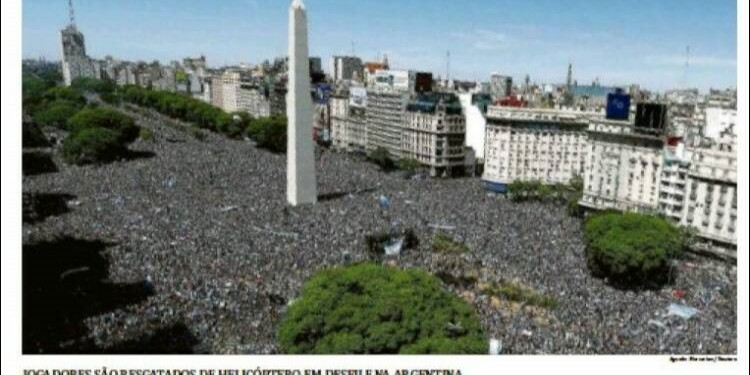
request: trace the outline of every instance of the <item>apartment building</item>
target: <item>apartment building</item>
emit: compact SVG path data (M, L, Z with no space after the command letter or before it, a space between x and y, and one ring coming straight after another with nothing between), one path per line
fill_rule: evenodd
M401 157L414 159L425 165L429 166L431 175L436 176L450 175L456 171L465 169L466 159L465 139L466 131L466 120L458 97L452 93L432 93L419 95L409 101L406 108L401 135Z
M567 183L576 175L580 176L584 174L587 152L587 132L589 117L601 117L599 113L580 112L565 110L490 106L486 116L484 160L485 162L483 180L487 188L500 192L506 192L509 184L517 180L526 181L536 180L546 184Z
M285 113L285 97L286 89L283 82L269 81L252 76L250 71L235 69L229 69L210 78L211 103L227 112L245 112L255 117L265 117Z
M330 103L330 109L331 135L333 147L351 152L366 153L367 149L366 114L367 109L366 104L367 92L364 88L356 87L351 88L343 88L335 91L331 94Z
M675 223L681 223L685 210L685 199L689 177L688 175L691 164L691 159L690 152L681 138L670 138L665 145L663 153L663 162L659 190L658 211Z
M401 140L401 136L406 106L409 96L408 92L392 92L377 90L368 90L367 95L366 128L366 133L367 143L366 150L369 152L379 148L383 148L387 150L392 158L399 159L402 157Z
M682 225L693 228L698 237L703 240L700 245L707 250L727 256L736 257L737 242L737 160L736 137L733 127L730 127L709 145L695 148L691 150L691 164L689 168L686 189L685 210L681 221Z

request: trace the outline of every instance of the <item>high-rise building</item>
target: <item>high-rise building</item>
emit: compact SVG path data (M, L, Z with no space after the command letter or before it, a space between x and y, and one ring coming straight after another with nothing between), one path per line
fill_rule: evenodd
M334 147L350 152L367 153L367 137L366 122L367 100L367 91L362 87L342 87L332 93L330 105L331 107L331 129L332 143Z
M83 33L78 30L75 24L72 23L60 31L61 39L61 57L63 78L65 85L69 85L77 78L82 77L101 78L101 73L97 65L86 55L85 40Z
M256 117L265 117L283 114L286 108L285 103L286 90L283 83L254 77L250 71L235 69L228 69L220 74L211 77L211 90L212 104L228 112L244 112Z
M366 126L367 150L372 151L378 148L383 148L388 151L391 156L396 159L401 158L401 142L402 124L404 120L405 110L409 95L405 92L392 92L376 90L368 90L367 97Z
M512 93L512 88L513 84L512 77L498 74L494 73L496 74L492 74L490 81L490 93L492 97L493 101L501 100L511 95Z
M331 62L331 75L334 82L337 82L354 80L355 78L362 79L363 69L362 61L359 57L351 56L333 56Z

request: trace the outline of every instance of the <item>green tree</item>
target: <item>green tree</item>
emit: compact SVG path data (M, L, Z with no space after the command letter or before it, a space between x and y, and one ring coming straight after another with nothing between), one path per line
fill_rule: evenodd
M594 275L608 277L613 283L625 286L642 287L656 286L665 282L671 266L670 260L681 254L684 244L683 233L668 221L659 217L635 213L606 212L591 217L585 222L584 231L587 247L587 259L589 267Z
M24 73L22 79L22 97L24 110L28 111L33 106L41 102L44 92L50 87L47 82L46 82L40 78L30 74Z
M383 147L379 147L374 150L368 155L368 159L372 162L380 167L384 171L390 171L394 169L396 165L393 159L392 159L388 150Z
M80 91L101 94L110 94L116 91L117 87L114 81L105 79L99 79L87 77L81 77L74 79L71 83L71 87Z
M400 170L403 170L409 172L414 172L418 170L423 167L422 163L415 159L409 158L401 158L403 159L399 159L397 165Z
M125 145L120 138L120 134L114 130L98 127L83 129L76 133L69 135L64 141L61 150L62 157L66 162L79 165L110 162L116 160L126 153L127 150Z
M72 133L76 133L85 129L96 128L105 128L114 131L119 135L121 143L125 144L130 143L138 138L140 129L135 124L132 118L116 110L103 108L86 108L75 114L68 122L68 128Z
M36 110L32 117L37 124L45 126L50 126L66 130L68 121L80 110L81 106L77 103L66 100L56 100L42 106Z
M53 102L59 100L63 100L71 103L77 106L82 107L86 105L86 99L81 92L73 88L60 86L56 86L49 89L43 94L43 101L48 102Z
M258 147L264 148L274 152L285 152L287 144L287 121L286 117L276 116L256 119L251 122L246 131L248 137L256 141Z
M352 266L328 269L320 272L305 284L301 296L288 310L279 328L279 344L284 353L295 354L477 354L486 352L486 341L478 318L472 307L456 296L444 290L437 278L419 270L402 270L370 264L360 264Z

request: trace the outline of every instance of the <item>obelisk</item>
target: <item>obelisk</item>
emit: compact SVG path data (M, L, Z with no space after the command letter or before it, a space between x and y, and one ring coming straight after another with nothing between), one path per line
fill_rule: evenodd
M287 106L288 128L287 159L287 195L288 203L293 206L317 203L317 194L312 126L313 121L309 66L307 20L306 10L301 0L293 0L289 12L289 54Z

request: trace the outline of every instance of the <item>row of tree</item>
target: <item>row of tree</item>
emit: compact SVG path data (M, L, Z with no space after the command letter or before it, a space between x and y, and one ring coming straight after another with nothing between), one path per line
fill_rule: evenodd
M569 214L573 216L583 216L583 209L577 204L583 196L584 181L581 176L575 174L567 184L545 184L538 180L533 180L527 181L517 180L511 183L508 187L508 192L511 199L516 202L538 201L547 202L553 202L566 205Z
M275 116L256 119L249 115L241 112L230 114L208 103L177 93L149 89L131 85L121 88L118 92L119 97L125 101L139 106L153 109L164 115L187 122L191 123L200 128L210 130L224 135L233 139L238 139L245 136L256 141L257 146L275 152L286 152L287 119L283 116Z
M66 162L79 165L110 162L125 156L127 152L127 146L139 137L139 129L132 118L116 110L101 108L88 104L84 92L102 94L113 93L116 87L109 82L93 79L76 79L70 87L59 86L56 81L46 81L34 76L24 77L24 112L34 120L24 128L37 129L37 133L26 132L26 135L43 135L37 126L53 127L68 132L59 151ZM31 142L35 144L42 144L45 142Z

